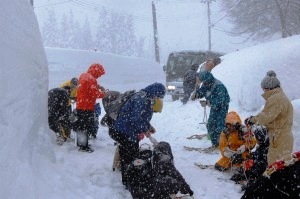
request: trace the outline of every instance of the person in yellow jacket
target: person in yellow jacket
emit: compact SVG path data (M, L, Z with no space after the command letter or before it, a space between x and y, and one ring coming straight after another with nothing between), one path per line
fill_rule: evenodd
M69 86L71 89L71 91L69 103L70 107L73 99L75 102L77 97L78 81L78 78L75 77L73 78L72 79L67 81L60 85L61 89L62 88L66 86Z
M67 81L60 85L60 88L69 87L70 87L70 95L68 103L68 110L70 113L71 115L72 111L72 100L75 101L76 101L77 95L78 82L78 78L74 77L73 78ZM71 133L71 129L63 128L62 131L62 136L66 141L68 137L69 138Z
M250 133L246 132L246 127L242 126L242 123L239 115L236 112L232 111L226 115L226 128L221 134L219 142L219 149L221 153L222 157L215 165L215 169L221 171L225 171L229 169L233 166L240 167L243 160L247 159L250 154L251 149L256 145L255 137Z

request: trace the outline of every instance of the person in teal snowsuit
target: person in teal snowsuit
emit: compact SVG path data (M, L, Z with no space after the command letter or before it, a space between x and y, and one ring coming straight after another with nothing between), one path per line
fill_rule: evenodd
M227 90L223 83L217 79L208 71L205 71L198 74L199 79L202 83L201 87L197 90L194 96L192 96L192 100L205 97L206 99L206 103L210 108L210 112L207 124L207 130L212 142L212 147L214 148L218 147L219 143L219 138L222 131L225 127L225 119L228 112L230 98Z

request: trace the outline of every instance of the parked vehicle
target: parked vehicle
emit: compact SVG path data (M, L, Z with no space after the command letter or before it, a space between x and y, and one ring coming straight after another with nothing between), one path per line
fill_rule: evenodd
M177 100L184 95L183 88L183 77L186 72L190 69L191 65L195 64L199 64L199 65L206 61L207 59L215 57L219 57L223 55L224 54L216 52L208 51L181 51L177 52L174 52L170 53L167 62L167 64L163 66L163 70L165 71L166 75L166 82L167 94L172 95L172 97L173 101Z

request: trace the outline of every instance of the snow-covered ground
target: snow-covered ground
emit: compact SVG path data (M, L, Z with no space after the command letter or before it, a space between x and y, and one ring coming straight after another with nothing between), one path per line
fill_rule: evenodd
M101 198L120 199L131 198L129 192L122 187L120 173L112 171L112 161L115 148L113 141L108 135L107 128L100 127L97 140L90 141L95 152L90 154L79 152L73 142L66 143L62 146L56 146L54 133L48 129L47 118L47 93L48 89L59 86L62 82L87 70L88 66L95 61L103 64L107 72L98 82L107 89L123 91L130 89L140 89L154 82L164 82L164 74L160 65L153 62L138 59L85 51L69 51L58 49L46 49L46 55L42 46L36 20L31 7L28 1L13 0L0 2L0 24L1 28L0 39L0 58L1 62L0 73L0 90L2 94L0 101L0 169L0 198L18 199L23 198L34 199L83 198L88 199ZM225 84L229 91L231 98L230 109L238 112L243 119L260 111L264 103L261 97L260 81L268 70L273 69L277 74L285 91L293 101L294 111L294 124L293 131L295 139L294 151L300 151L300 94L298 85L300 52L299 35L289 38L243 50L223 57L223 61L212 73ZM206 132L205 126L200 124L203 118L203 109L198 102L190 102L183 106L180 101L172 102L170 96L166 96L162 113L154 114L151 124L158 130L153 136L159 141L168 141L172 147L176 166L188 182L195 194L195 199L241 198L240 186L228 180L232 174L223 173L210 169L202 170L194 166L194 162L206 164L213 164L219 159L220 154L204 154L197 152L190 152L183 149L183 145L202 147L210 147L210 140L187 140L187 136ZM146 138L142 142L150 143ZM49 64L47 68L47 59Z

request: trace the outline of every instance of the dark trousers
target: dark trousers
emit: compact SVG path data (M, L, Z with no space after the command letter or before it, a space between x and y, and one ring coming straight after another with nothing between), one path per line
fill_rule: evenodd
M112 127L109 128L109 133L110 137L119 143L119 152L121 161L121 165L122 183L125 185L127 185L127 181L128 177L127 170L128 166L138 155L139 149L139 145L138 141L134 142L130 140L129 139L128 137L120 132L117 131Z
M88 145L88 136L90 132L91 134L94 130L95 123L94 122L94 111L90 110L78 110L77 108L77 115L78 119L75 124L74 127L75 132L79 135L80 135L78 140L77 138L77 145L81 147L87 147Z

